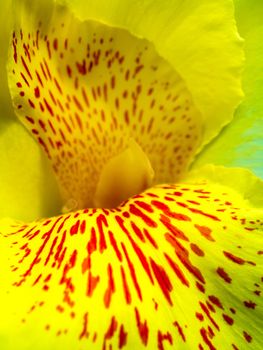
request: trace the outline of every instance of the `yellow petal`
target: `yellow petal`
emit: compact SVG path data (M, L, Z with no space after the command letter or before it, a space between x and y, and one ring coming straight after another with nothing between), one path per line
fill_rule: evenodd
M122 27L139 36L147 39L154 44L158 53L172 64L185 81L193 97L198 109L201 111L205 125L202 145L207 143L218 134L222 127L232 120L234 112L242 97L240 76L244 58L242 47L242 42L237 31L234 16L233 2L228 0L189 0L185 1L177 0L150 0L138 1L128 0L124 1L120 0L64 0L63 2L68 4L80 19L92 19L99 20L114 26Z
M84 210L28 224L1 222L0 264L1 268L0 293L0 343L3 350L19 350L122 349L252 349L260 350L262 346L262 299L260 295L262 287L262 225L263 221L262 200L263 184L248 172L240 170L233 171L222 168L206 168L183 183L154 187L111 210L94 209Z
M61 206L58 190L52 173L48 164L39 147L33 139L17 119L14 112L7 82L6 66L8 49L10 38L12 13L11 0L4 0L0 2L0 45L1 49L0 60L0 74L1 78L0 89L0 217L10 216L23 220L34 220L40 217L55 215L59 210Z
M207 146L195 162L195 166L211 162L215 164L227 166L244 167L251 169L258 176L262 178L263 176L262 158L263 152L263 143L262 139L263 131L263 98L263 45L262 41L263 33L263 2L259 0L252 1L242 0L235 1L237 26L245 40L244 50L245 49L246 62L243 74L243 86L245 94L244 100L237 110L233 122L225 128L225 129L214 142Z
M184 81L168 63L157 54L152 44L145 40L137 38L125 30L113 28L94 21L80 22L65 8L47 3L35 7L45 15L45 22L38 13L31 16L31 11L21 2L16 15L16 25L10 52L9 77L9 84L16 112L22 122L33 135L46 153L57 176L65 200L76 200L78 208L94 205L94 197L101 173L110 160L120 155L128 146L130 138L136 141L148 158L155 173L154 183L173 181L179 178L188 166L201 141L202 121Z

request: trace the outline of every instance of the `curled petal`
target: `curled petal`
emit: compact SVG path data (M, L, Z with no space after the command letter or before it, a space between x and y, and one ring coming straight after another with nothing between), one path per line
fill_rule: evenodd
M262 136L263 134L263 125L262 121L263 115L263 102L262 97L263 75L263 46L262 42L263 30L262 20L263 16L263 3L260 1L251 1L242 0L240 1L235 1L237 25L241 35L245 38L244 50L245 48L246 63L243 75L243 86L245 94L244 100L237 110L233 122L226 127L226 128L214 142L208 146L200 156L194 166L199 166L202 164L213 162L215 164L227 166L238 166L245 167L250 169L262 178L263 174L262 160L263 148Z

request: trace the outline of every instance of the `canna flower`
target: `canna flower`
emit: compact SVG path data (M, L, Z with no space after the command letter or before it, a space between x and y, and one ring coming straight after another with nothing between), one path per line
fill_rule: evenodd
M241 70L244 61L242 40L236 30L233 3L225 0L195 1L76 1L57 2L20 0L13 3L12 41L3 40L3 47L8 45L7 79L17 121L13 118L4 79L1 94L1 148L9 155L1 158L1 183L0 258L1 265L0 298L1 307L0 344L2 350L50 349L262 349L262 215L263 182L247 169L223 167L249 165L259 175L262 170L256 161L260 151L258 126L263 108L260 98L260 83L262 79L262 45L259 41L263 8L258 2L236 1L236 16L240 31L245 40L246 63L243 78L245 97L231 124L222 133L222 128L233 119L234 111L242 99ZM12 198L14 189L9 190L8 183L21 184L26 188L17 192L16 203L5 199ZM28 206L21 207L21 194ZM22 154L22 164L17 163Z

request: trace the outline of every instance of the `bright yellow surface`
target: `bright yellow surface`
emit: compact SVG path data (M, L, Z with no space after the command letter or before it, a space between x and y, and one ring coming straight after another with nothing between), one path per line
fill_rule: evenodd
M176 185L156 186L131 199L115 210L86 210L25 225L17 223L2 222L0 253L1 264L0 299L1 306L0 337L2 350L40 350L102 349L111 345L113 349L196 349L200 345L206 350L208 343L212 349L230 349L233 343L238 349L262 349L262 299L260 295L262 283L262 233L263 213L258 200L251 197L251 191L261 194L263 190L262 183L247 172L239 170L233 171L222 168L206 168L203 173L200 169L198 179L194 173L191 179ZM243 178L243 183L229 187L237 173Z

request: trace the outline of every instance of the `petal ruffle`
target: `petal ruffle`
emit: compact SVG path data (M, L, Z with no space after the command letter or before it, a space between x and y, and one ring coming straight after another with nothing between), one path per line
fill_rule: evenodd
M61 0L69 5L80 19L95 19L109 24L127 29L136 35L147 39L154 44L159 54L171 63L185 81L193 96L198 109L202 112L205 124L203 145L207 143L218 134L222 127L232 120L234 112L242 97L240 77L243 60L243 52L240 38L237 32L234 17L233 1L217 0L206 1L154 0L135 1L131 0L126 1L118 0L109 1L105 0L100 1L94 0Z
M195 166L211 162L227 166L244 166L254 171L258 176L263 177L262 157L263 155L263 142L262 138L263 132L263 101L262 97L263 93L263 44L262 40L263 34L263 26L262 22L263 14L263 1L252 1L242 0L240 1L235 1L237 24L241 34L245 39L245 49L246 61L245 70L243 76L243 84L245 95L245 100L237 110L233 121L220 135L220 136L201 153L195 164Z
M229 170L222 168L207 168L183 183L154 187L124 203L115 210L90 209L28 224L1 222L1 233L0 264L2 271L0 285L0 338L2 350L79 349L227 349L262 349L262 243L262 233L263 213L261 208L263 183L245 170Z

